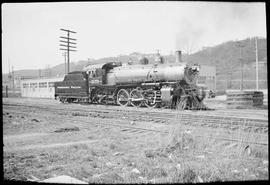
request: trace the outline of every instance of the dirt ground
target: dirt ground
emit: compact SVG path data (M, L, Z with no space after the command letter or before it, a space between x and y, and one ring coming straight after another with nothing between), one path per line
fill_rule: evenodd
M181 113L177 114L169 123L165 117L158 120L149 118L143 119L142 113L148 110L143 108L138 111L132 108L120 108L116 106L111 107L96 105L60 104L53 100L14 98L3 98L3 124L4 180L38 181L60 175L67 175L89 183L165 183L231 181L260 180L269 180L268 165L268 145L258 145L211 138L206 136L224 134L230 138L235 137L230 130L218 127L205 128L181 124ZM257 138L257 141L268 141L268 133L242 132L235 130L236 136ZM253 114L266 120L267 110L257 110ZM132 117L117 113L124 110L132 112ZM170 111L162 110L157 112L162 115ZM206 137L199 137L194 133L201 133ZM96 113L97 109L104 113Z

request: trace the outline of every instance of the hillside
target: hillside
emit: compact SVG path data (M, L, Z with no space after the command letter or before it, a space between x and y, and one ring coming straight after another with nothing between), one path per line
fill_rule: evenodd
M191 64L192 63L196 63L206 65L211 65L216 66L217 76L217 90L233 89L237 89L240 87L241 71L241 65L239 60L240 56L240 51L236 41L230 41L213 47L209 47L205 48L200 51L188 56L184 56L184 60ZM255 63L256 59L255 40L254 38L249 38L244 40L239 41L241 45L245 45L242 50L243 66L244 89L252 89L256 87L255 81L256 77ZM258 50L258 60L265 63L259 65L259 81L260 79L259 86L261 88L267 88L267 47L265 38L261 38L257 40Z
M237 42L230 41L225 43L218 45L214 47L209 47L202 50L186 57L186 61L190 63L197 63L207 65L213 65L217 67L217 74L219 77L225 75L229 72L235 72L240 70L240 64L239 60L240 56L240 49L236 46ZM246 68L252 65L255 61L255 40L253 37L252 39L248 39L240 41L241 45L244 45L242 52L243 61ZM258 61L266 60L267 54L266 39L259 38L258 41Z
M195 53L188 55L183 54L183 60L190 64L194 64L209 65L216 66L217 72L217 80L221 83L226 83L221 81L229 79L234 80L239 80L241 76L241 71L239 59L240 55L240 49L236 46L237 42L235 41L230 41L211 47L206 47L199 51ZM150 63L154 63L155 54L144 54L135 52L128 55L120 55L117 57L112 57L96 59L92 59L88 61L81 60L75 63L73 61L70 65L71 72L72 71L82 70L83 67L88 64L92 64L103 63L111 61L118 61L124 63L131 61L137 63L139 57L144 56L148 58ZM255 64L255 38L249 38L247 39L238 41L241 45L245 45L242 51L242 55L244 63L244 79L255 80L255 70L253 65ZM39 70L23 70L15 71L15 76L39 77L39 73L43 76L51 76L64 75L65 71L64 63L63 63L48 69L43 69L39 72ZM259 61L263 61L267 62L267 57L266 38L258 38L258 57ZM266 64L260 66L260 79L267 79L267 73ZM169 63L174 62L175 58L175 55L167 55L162 57L164 57L165 61ZM7 74L3 75L3 79L7 79ZM224 86L224 84L218 84L220 86Z

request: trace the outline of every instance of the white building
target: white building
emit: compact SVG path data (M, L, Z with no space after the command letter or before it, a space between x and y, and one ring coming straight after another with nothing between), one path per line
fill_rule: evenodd
M55 89L54 88L54 82L56 82L63 81L64 77L64 76L60 77L45 78L27 79L21 79L21 85L20 83L21 89L21 96L23 97L27 97L46 98L54 98Z

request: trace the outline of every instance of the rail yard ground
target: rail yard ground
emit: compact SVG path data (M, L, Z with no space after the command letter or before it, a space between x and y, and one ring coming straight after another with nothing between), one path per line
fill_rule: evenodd
M161 183L194 182L233 181L258 180L269 180L268 163L268 110L261 108L254 109L228 110L223 101L213 99L205 102L208 106L217 109L209 111L186 111L182 112L166 109L154 109L112 106L72 104L61 104L54 100L47 99L3 98L3 142L4 180L40 181L59 175L67 175L89 183Z

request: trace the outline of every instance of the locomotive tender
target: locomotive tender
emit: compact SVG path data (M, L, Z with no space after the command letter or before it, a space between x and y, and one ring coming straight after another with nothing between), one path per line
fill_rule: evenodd
M143 106L150 107L167 107L181 109L205 109L203 102L206 93L201 88L196 85L199 69L198 65L189 66L181 60L181 51L176 51L176 63L164 63L163 58L159 56L155 59L160 63L156 64L148 64L147 58L141 58L141 64L125 65L119 62L110 62L103 64L89 65L84 67L83 71L76 71L68 73L62 82L55 82L55 98L60 100L62 102L83 102L101 104L115 104L123 106L131 105L135 107L139 107Z

